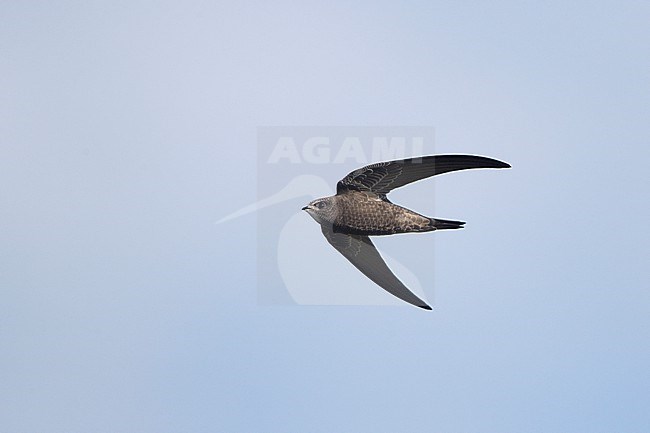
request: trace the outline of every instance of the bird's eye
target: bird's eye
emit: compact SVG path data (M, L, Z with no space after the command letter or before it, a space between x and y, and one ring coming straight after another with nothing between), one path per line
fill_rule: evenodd
M315 205L318 209L322 209L327 205L323 202L318 202Z

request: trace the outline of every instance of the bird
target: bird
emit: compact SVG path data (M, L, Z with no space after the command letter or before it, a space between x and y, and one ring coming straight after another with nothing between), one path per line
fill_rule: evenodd
M323 235L331 245L369 279L385 290L403 301L426 310L433 309L405 286L389 268L372 242L369 236L384 236L405 233L418 233L463 228L466 222L427 217L407 208L392 203L387 196L392 190L426 178L450 172L469 169L492 168L496 169L511 168L510 164L484 156L457 154L433 155L375 163L352 171L337 183L335 195L314 199L301 208L319 224Z

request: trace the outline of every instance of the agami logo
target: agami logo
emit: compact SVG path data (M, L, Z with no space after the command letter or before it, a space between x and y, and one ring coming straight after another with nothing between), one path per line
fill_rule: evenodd
M434 129L429 127L321 127L300 126L296 127L258 127L258 149L257 169L258 184L258 200L221 218L219 224L254 213L257 218L257 257L258 303L266 305L389 305L402 306L407 304L383 290L363 275L325 241L321 232L301 208L313 199L333 194L336 182L350 171L375 162L415 157L433 153ZM432 297L431 286L424 292L417 276L402 263L382 252L381 254L389 266L418 297L426 301Z
M356 136L345 137L339 142L334 141L331 137L323 136L314 136L297 143L295 137L289 136L280 136L266 162L272 164L287 162L294 164L304 163L317 164L325 164L329 163L340 164L349 161L353 161L359 164L366 164L372 161L378 161L398 159L404 159L407 155L407 149L411 155L422 155L424 150L424 137L420 136L411 137L397 136L390 137L378 136L367 138Z

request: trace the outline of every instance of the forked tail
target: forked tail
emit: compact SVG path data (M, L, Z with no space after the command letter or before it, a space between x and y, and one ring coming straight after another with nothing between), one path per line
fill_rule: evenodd
M459 221L439 219L430 218L430 224L435 230L454 229L458 229L463 228L465 222Z

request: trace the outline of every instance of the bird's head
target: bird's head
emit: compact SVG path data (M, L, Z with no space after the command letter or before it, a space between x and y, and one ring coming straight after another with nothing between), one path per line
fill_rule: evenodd
M301 209L306 212L319 223L327 222L328 223L333 223L336 217L336 209L334 197L332 195L331 197L327 197L316 199L310 202Z

